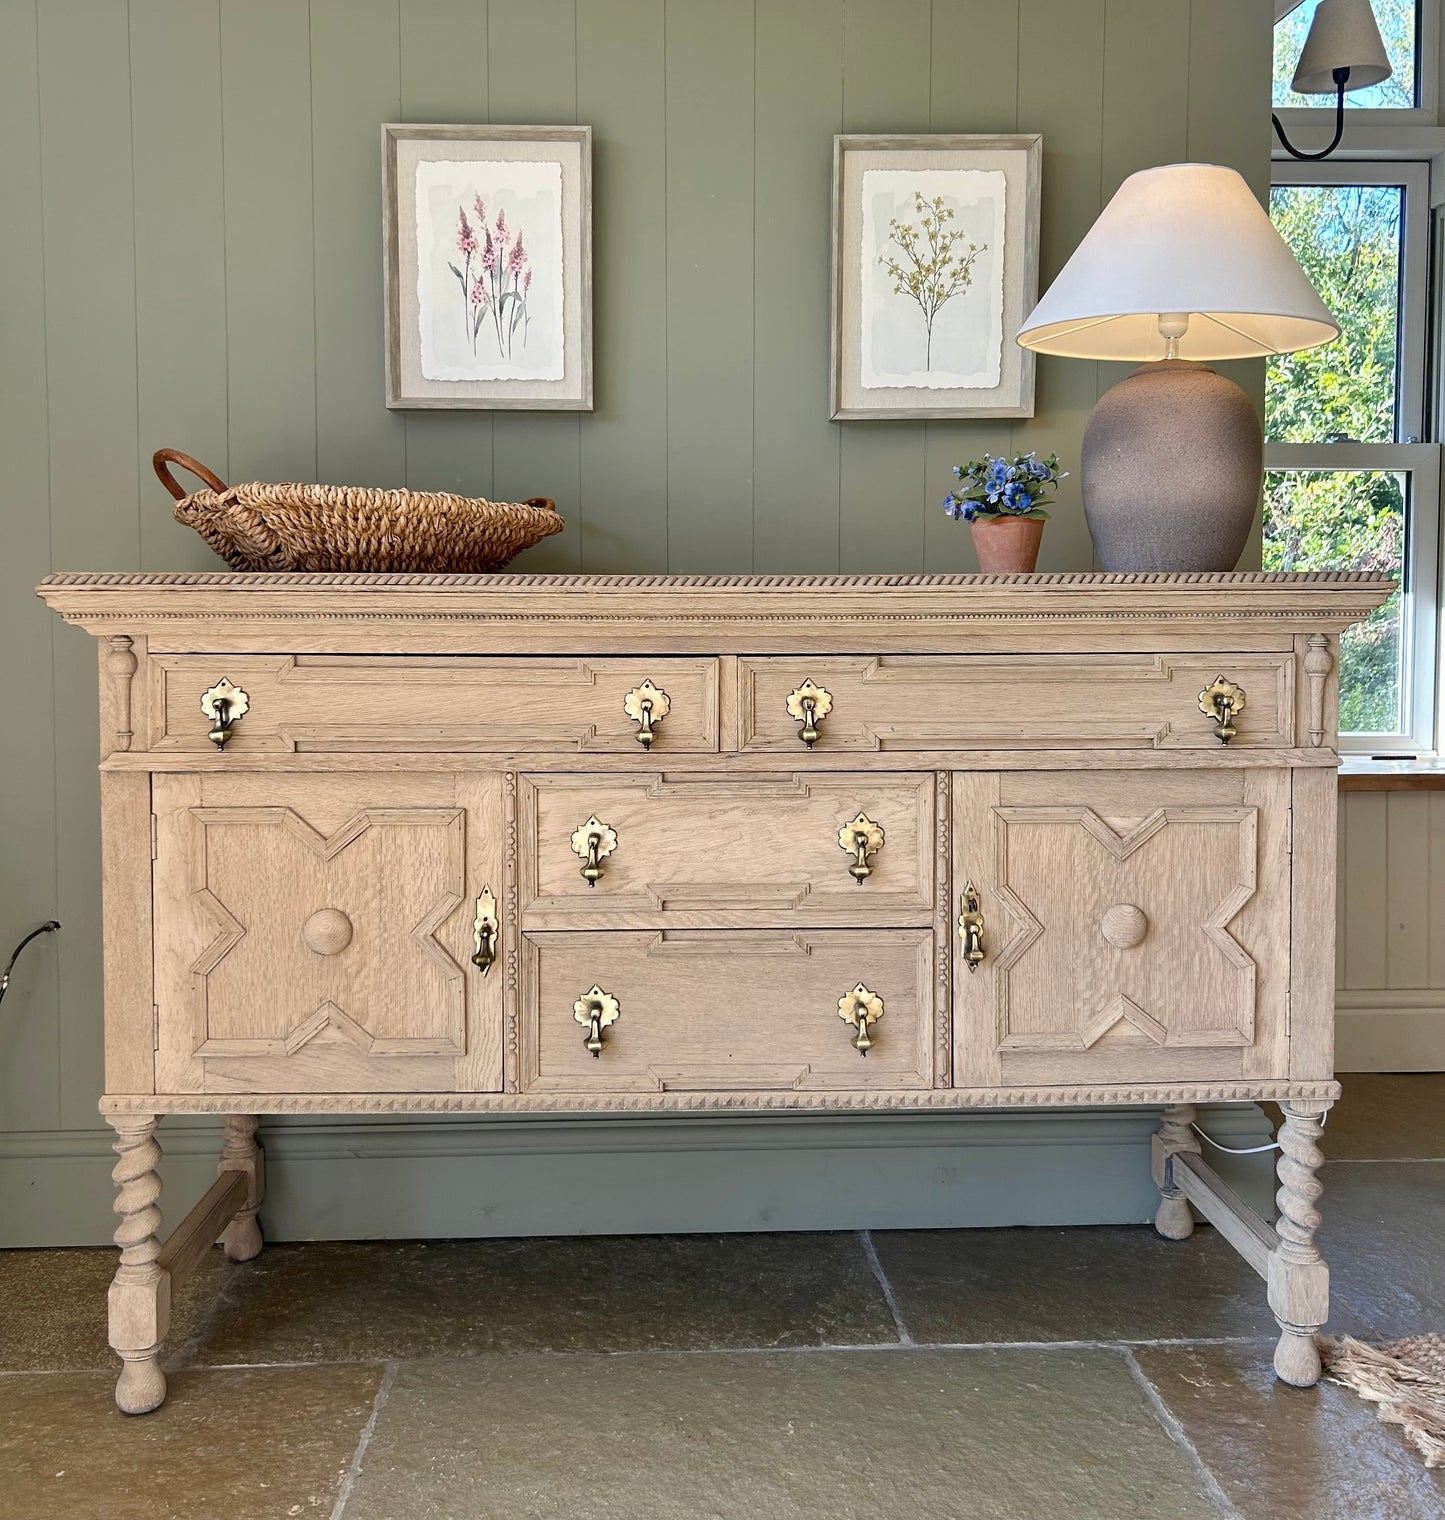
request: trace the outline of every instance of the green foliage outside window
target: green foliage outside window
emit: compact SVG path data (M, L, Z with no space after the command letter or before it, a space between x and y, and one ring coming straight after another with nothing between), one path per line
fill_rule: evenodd
M1267 373L1266 437L1274 442L1391 441L1396 437L1396 358L1399 303L1399 254L1404 195L1397 186L1276 186L1271 197L1271 218L1342 327L1341 338L1321 348L1271 359ZM1263 564L1267 570L1355 569L1381 571L1401 580L1406 522L1403 478L1388 471L1322 470L1270 471L1265 479ZM1354 733L1393 733L1401 728L1402 598L1399 593L1343 639L1341 658L1341 729Z

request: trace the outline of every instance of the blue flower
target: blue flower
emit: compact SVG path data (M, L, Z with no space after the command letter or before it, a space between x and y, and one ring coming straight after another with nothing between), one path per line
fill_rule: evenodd
M972 523L976 518L978 511L978 504L973 501L964 501L962 504L962 517L965 522Z
M955 478L961 480L963 476L963 470L961 466L956 465L952 467L952 473Z
M1027 512L1033 504L1033 497L1025 488L1023 484L1018 482L1011 482L1003 488L1002 503L1006 511L1021 514Z
M943 500L942 504L946 515L951 519L956 520L960 515L960 509L961 505L951 492Z
M1038 481L1045 481L1049 479L1051 472L1049 466L1039 461L1031 454L1028 458L1028 473L1031 478Z

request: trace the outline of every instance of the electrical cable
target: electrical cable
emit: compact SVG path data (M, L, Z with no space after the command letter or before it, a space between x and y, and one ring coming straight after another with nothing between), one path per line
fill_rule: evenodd
M1227 1146L1214 1139L1201 1129L1199 1125L1191 1121L1190 1127L1207 1143L1219 1151L1233 1155L1252 1155L1276 1151L1281 1148L1278 1140L1262 1146L1240 1148ZM1324 1128L1328 1117L1327 1113L1320 1116L1321 1128Z
M8 988L11 974L21 953L31 941L44 934L57 931L62 927L58 920L50 920L26 935L16 946L11 955L3 973L0 977L0 1001L2 1001Z

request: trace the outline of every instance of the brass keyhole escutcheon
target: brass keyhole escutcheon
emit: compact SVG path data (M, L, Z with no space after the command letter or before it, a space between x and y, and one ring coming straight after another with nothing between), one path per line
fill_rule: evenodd
M576 829L571 837L571 848L583 861L581 874L590 887L595 887L603 873L601 862L616 849L618 841L617 833L594 815Z
M605 1030L620 1017L620 1008L616 999L595 984L574 1003L574 1019L587 1030L584 1041L585 1047L595 1058L599 1058L603 1047Z
M872 873L869 856L877 853L884 846L885 836L883 828L873 822L860 812L855 819L843 826L838 832L838 842L841 849L855 857L847 869L860 886Z
M986 956L983 938L985 923L978 890L969 879L963 890L958 928L963 944L963 958L969 972L973 973Z
M635 738L645 749L650 749L655 739L655 725L661 722L670 710L670 699L667 693L659 688L649 679L645 679L639 686L628 693L624 699L624 710L628 717L639 725Z
M1221 743L1228 744L1238 733L1233 719L1246 707L1246 695L1243 689L1220 674L1213 684L1199 693L1199 710L1215 720L1214 733Z
M882 1018L885 1010L882 998L860 982L855 988L843 995L838 1001L838 1013L840 1018L854 1028L854 1033L850 1043L864 1058L873 1045L868 1028Z
M244 690L223 677L218 682L201 695L200 709L212 724L208 737L218 749L223 749L231 735L233 725L244 716L249 708L249 696Z
M470 959L485 977L496 959L499 926L496 901L488 885L477 898L473 931L474 951Z
M799 737L807 747L812 748L820 736L818 725L832 710L833 702L831 694L808 678L787 697L785 706L789 716L801 724Z

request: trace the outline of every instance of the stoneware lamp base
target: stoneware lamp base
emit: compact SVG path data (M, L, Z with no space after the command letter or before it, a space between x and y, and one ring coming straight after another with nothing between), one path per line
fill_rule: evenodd
M1100 568L1109 571L1229 571L1237 565L1260 504L1263 446L1259 417L1244 390L1203 363L1166 360L1141 366L1098 400L1086 428L1080 455L1084 512Z

